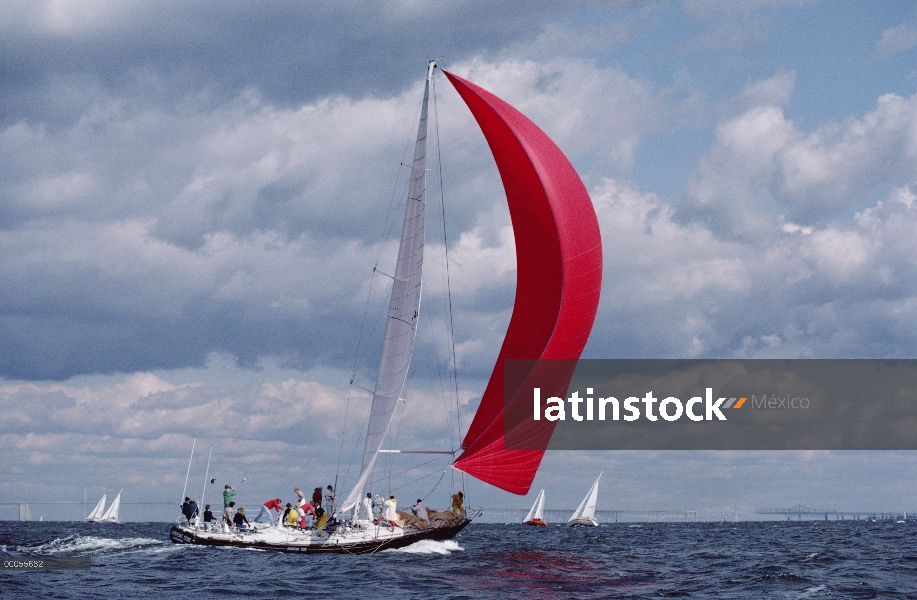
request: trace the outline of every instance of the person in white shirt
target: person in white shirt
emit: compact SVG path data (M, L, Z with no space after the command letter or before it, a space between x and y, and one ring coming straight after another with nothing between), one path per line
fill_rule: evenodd
M330 517L334 513L335 503L335 499L336 497L332 485L328 485L324 494L324 502L323 507Z
M422 521L425 526L429 526L429 518L427 510L421 499L418 499L416 504L412 508L412 512Z
M395 528L395 524L398 519L397 510L396 498L392 495L389 500L385 501L384 508L383 518L389 522L394 533Z
M367 493L365 498L362 500L362 504L366 519L370 521L374 520L372 509L372 493Z

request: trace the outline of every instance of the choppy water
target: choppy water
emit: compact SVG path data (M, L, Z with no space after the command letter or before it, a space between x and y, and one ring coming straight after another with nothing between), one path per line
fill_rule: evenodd
M917 598L917 522L787 522L616 524L587 529L539 528L516 525L472 524L452 542L422 542L404 549L363 556L303 556L242 549L177 546L168 542L168 523L101 524L0 522L0 551L12 554L34 553L49 556L92 556L91 571L0 572L0 598L208 598L242 596L278 598L665 598Z

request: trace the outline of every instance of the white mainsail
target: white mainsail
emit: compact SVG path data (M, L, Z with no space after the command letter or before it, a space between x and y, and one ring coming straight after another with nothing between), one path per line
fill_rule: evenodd
M403 389L412 357L421 298L424 231L426 148L429 91L436 62L431 61L429 65L420 117L404 218L377 378L364 448L360 478L338 511L342 512L352 509L360 499L367 479L373 468Z
M121 490L119 490L118 494L108 509L101 518L101 521L118 523L119 510L121 497Z
M595 513L597 504L598 486L602 473L601 471L584 499L568 521L568 525L578 521L585 521L596 522Z
M96 506L87 518L87 521L100 521L105 511L106 496L104 493L102 497Z
M532 507L524 519L523 523L529 522L535 519L542 521L544 520L543 516L544 504L544 486L539 493Z

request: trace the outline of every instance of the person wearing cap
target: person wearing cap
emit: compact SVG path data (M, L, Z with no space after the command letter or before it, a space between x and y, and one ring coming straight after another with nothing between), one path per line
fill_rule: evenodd
M422 499L418 499L416 504L411 509L414 515L423 523L425 527L429 527L429 519L428 512L425 506L422 501Z

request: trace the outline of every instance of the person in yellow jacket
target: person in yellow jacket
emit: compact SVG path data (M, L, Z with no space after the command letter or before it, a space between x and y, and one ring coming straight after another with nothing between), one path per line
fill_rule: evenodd
M463 505L464 497L463 492L459 491L451 496L452 502L451 510L457 517L460 513L463 517L466 516L466 512L462 505Z
M283 524L288 527L295 528L299 522L300 516L296 509L293 509L291 503L287 503L286 508L284 515Z
M322 529L327 522L329 518L328 512L327 514L321 506L316 509L316 514L317 518L315 528L316 526L317 535L322 537Z

